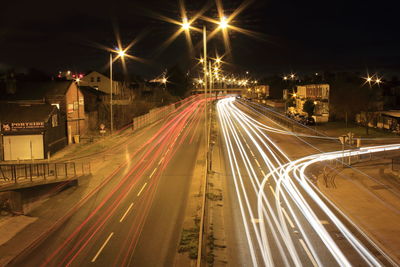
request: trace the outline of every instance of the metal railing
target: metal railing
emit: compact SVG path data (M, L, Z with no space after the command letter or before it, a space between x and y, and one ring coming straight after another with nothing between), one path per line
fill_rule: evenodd
M34 163L4 164L0 164L0 184L5 182L8 183L12 182L16 184L27 181L31 182L43 180L48 180L69 179L80 176L87 175L91 173L90 162L84 162L80 163L72 162L60 162L58 163Z

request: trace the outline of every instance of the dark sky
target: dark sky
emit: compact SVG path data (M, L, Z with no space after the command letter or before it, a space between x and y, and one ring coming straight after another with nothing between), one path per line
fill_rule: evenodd
M180 36L160 53L156 53L163 42L177 30L178 26L157 19L156 14L160 14L180 21L178 1L135 0L129 1L108 1L104 3L100 1L25 1L21 0L2 3L0 14L0 69L5 67L24 68L34 67L50 72L69 69L78 71L95 70L104 70L109 54L93 44L97 43L110 47L115 45L115 31L117 27L123 43L127 44L139 36L138 41L128 52L146 60L146 63L128 61L128 71L149 77L157 75L165 68L179 63L189 69L194 63L194 57L199 56L200 49L193 55L189 54L184 35ZM231 23L236 26L257 32L259 36L253 37L230 31L230 39L232 47L232 57L228 59L234 69L264 75L271 72L281 73L309 71L361 69L388 71L398 71L400 67L400 43L398 10L392 1L365 1L351 0L343 1L255 0ZM216 15L216 7L213 1L192 0L185 3L190 15L208 3L209 8L204 15L211 17ZM214 52L217 48L220 54L224 53L223 43L219 36L209 42L209 50ZM222 1L228 15L243 2L238 0ZM194 44L201 42L201 35L193 32L192 36ZM203 22L198 21L196 25L201 26ZM209 29L215 26L207 23Z

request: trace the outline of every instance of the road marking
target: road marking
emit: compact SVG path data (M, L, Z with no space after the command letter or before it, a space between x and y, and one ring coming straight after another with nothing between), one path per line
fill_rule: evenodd
M133 204L132 202L124 214L121 218L119 222L122 222L132 207L133 205Z
M151 177L153 176L157 169L158 168L155 168L149 177L149 178L153 178Z
M294 224L293 223L287 213L285 209L282 207L283 214L284 214L291 227L291 228L295 228Z
M300 243L307 254L313 265L313 266L317 267L318 265L314 259L311 253L305 243L302 239L299 239Z
M250 150L251 155L254 157L255 157L254 153Z
M114 233L112 232L108 237L100 248L96 255L94 257L91 261L91 262L95 262L98 257L111 238L112 237Z
M141 189L137 195L138 197L146 186L148 184L146 183L148 182L146 182Z
M322 225L326 225L330 223L329 222L325 220L320 220L320 222Z
M253 218L250 220L254 223L261 223L264 221L261 219L257 218Z
M266 175L262 169L260 170L263 176L267 176Z
M260 167L261 168L260 164L256 158L255 161L259 168Z
M160 165L163 161L164 159L164 155L160 160L158 164Z
M276 195L274 190L272 186L269 186L275 198L276 198Z

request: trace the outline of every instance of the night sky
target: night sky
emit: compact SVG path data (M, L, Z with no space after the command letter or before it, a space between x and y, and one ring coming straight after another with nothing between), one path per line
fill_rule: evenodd
M128 61L128 72L150 77L160 74L163 69L178 63L185 68L193 70L194 58L199 57L201 46L191 56L183 33L165 49L160 51L160 45L180 27L157 18L157 13L180 21L179 2L150 0L142 1L108 1L104 3L100 1L8 1L2 4L0 20L0 70L7 68L23 69L32 67L55 73L59 70L85 71L90 70L105 70L109 54L96 44L112 47L116 44L115 32L119 32L122 43L126 45L136 38L137 42L128 52L141 58L146 62ZM315 1L255 0L232 21L232 25L256 32L256 36L249 36L229 30L232 54L227 58L233 71L249 71L259 76L271 73L281 73L332 70L360 70L364 69L397 72L400 68L400 41L398 15L398 8L388 1ZM217 15L215 1L185 1L189 17L204 6L208 6L204 15L211 18ZM219 35L209 42L209 51L213 53L218 50L219 54L224 54L223 43ZM233 12L243 1L234 0L222 2L227 16ZM201 33L191 33L195 45L201 41ZM207 22L197 21L194 26L200 26L205 23L209 29L216 27Z

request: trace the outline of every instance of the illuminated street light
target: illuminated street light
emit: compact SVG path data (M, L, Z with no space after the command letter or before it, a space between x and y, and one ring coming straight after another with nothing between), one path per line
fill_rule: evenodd
M219 27L222 29L226 29L229 25L228 26L228 22L225 16L223 17L222 17L219 23Z
M294 79L295 77L294 73L293 75L292 73L290 76L291 79Z
M118 52L118 56L122 58L124 57L126 52L123 50L119 50Z
M182 29L186 31L190 29L190 24L187 20L186 17L183 21L182 25Z
M283 79L286 80L289 78L286 76L284 76Z
M378 84L382 83L381 79L379 78L378 77L375 81L376 84Z
M294 98L298 96L297 95L296 93L292 93L294 94L292 95Z

